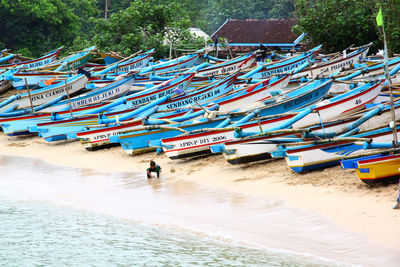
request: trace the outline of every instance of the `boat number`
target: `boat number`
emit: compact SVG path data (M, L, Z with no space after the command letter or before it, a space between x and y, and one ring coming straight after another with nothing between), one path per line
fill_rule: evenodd
M217 136L219 137L214 137L212 138L212 142L216 142L224 140L226 140L226 137L224 136Z
M358 105L362 103L362 100L361 99L357 99L355 102L356 105Z

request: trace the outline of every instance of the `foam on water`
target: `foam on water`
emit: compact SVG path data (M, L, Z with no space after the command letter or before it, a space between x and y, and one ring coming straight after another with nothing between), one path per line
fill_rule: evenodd
M246 266L256 265L275 266L342 266L359 264L365 266L390 266L393 261L389 252L373 246L361 238L336 227L323 217L306 211L288 207L282 200L253 198L226 191L206 188L191 182L176 181L173 177L156 180L148 180L140 173L104 173L93 170L60 167L48 164L39 160L16 157L0 157L0 237L7 237L0 239L0 257L21 267L21 255L29 255L27 265L36 265L35 260L53 266L58 260L67 265L105 265L118 263L124 266L127 257L130 265L164 265L187 265ZM68 253L77 253L81 255L73 259L67 257ZM33 245L35 251L32 255L24 250ZM54 259L53 254L58 254L63 259ZM28 247L21 246L21 239ZM95 254L86 260L87 254ZM43 242L43 234L48 242ZM109 257L111 261L106 261L104 257ZM135 251L132 256L128 251Z

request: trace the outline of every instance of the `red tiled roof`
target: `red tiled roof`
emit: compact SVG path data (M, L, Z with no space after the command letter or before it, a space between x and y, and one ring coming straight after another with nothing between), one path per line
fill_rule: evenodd
M297 22L293 19L247 19L243 20L235 19L229 19L211 36L215 41L215 36L227 38L229 43L260 43L258 42L267 43L292 43L298 36L293 33L291 29Z

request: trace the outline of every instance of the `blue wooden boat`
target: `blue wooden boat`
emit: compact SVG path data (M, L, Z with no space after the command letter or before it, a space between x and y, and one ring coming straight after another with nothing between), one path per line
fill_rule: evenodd
M108 110L111 112L125 111L172 94L174 89L180 85L183 91L186 88L195 74L186 74L143 91L133 94L128 97L119 98L108 104L104 103L80 109L80 108L74 111L74 116L78 116L83 117L88 114L96 114ZM41 114L37 115L17 118L9 120L0 120L4 132L10 135L20 135L35 131L35 127L37 124L50 122L54 121L53 124L57 124L57 121L66 120L71 119L69 111L62 111L58 112L48 113L45 115ZM110 85L111 89L115 87Z
M48 101L54 101L56 102L66 98L67 96L67 89L69 94L77 92L83 88L88 80L87 76L83 74L79 74L69 78L65 81L61 81L44 88L34 91L21 94L14 95L10 97L6 100L0 103L0 117L4 117L24 115L33 111L37 111L50 104L52 104Z
M381 90L381 83L376 82L360 86L346 93L297 111L294 116L282 121L282 125L279 129L291 128L295 130L307 129L312 132L322 132L321 123L324 131L329 132L335 130L331 127L338 125L344 126L355 121L356 119L327 124L327 122L344 115L348 115L356 111L359 106L374 100ZM300 138L301 136L291 136L287 134L280 133L272 136L268 133L272 129L264 128L262 134L256 126L254 132L247 132L243 135L239 132L237 138L226 138L221 148L212 148L216 151L223 153L228 162L235 164L243 162L247 162L269 158L269 154L276 149L278 143L292 142L293 138ZM279 130L275 126L272 131ZM279 142L275 139L279 138Z
M63 48L61 47L39 58L35 59L26 60L22 61L10 54L10 55L3 57L3 60L8 60L10 57L16 59L13 63L0 65L0 93L3 92L12 87L12 84L9 78L9 76L16 72L16 69L28 69L37 68L38 66L42 66L47 65L55 61L59 55L60 51Z
M17 70L12 70L6 75L8 80L10 80L14 88L19 89L26 89L26 84L32 89L38 88L47 86L43 83L53 78L57 80L64 79L67 75L61 71L57 71L29 70L15 69ZM151 50L131 58L123 59L120 61L107 67L99 68L95 68L92 73L91 77L89 78L89 82L98 80L98 77L109 74L115 75L115 79L120 75L134 70L142 68L147 66L152 53L155 51ZM71 61L71 58L67 59ZM74 55L75 57L78 55Z
M313 62L317 53L321 46L318 46L298 56L296 56L276 62L271 63L262 65L257 67L249 72L241 76L240 78L244 78L246 79L250 78L255 79L265 79L273 75L281 73L289 73L303 65L307 65Z
M277 96L273 99L276 101L268 101L273 103L266 104L257 111L261 116L281 114L313 103L322 99L329 90L333 80L327 79L322 79L306 85L288 93L288 97ZM135 153L136 150L146 149L150 145L147 143L154 141L175 136L181 133L179 130L159 130L156 132L150 131L146 131L123 134L122 135L110 137L110 142L113 143L120 142L123 149L129 154ZM227 117L222 117L216 121L211 121L207 124L207 120L202 120L199 125L195 124L191 125L186 124L178 127L188 127L186 131L189 131L202 128L213 128L220 124ZM230 118L234 121L242 119L244 115ZM249 113L254 112L254 109L249 111Z
M89 91L88 93L78 95L78 96L70 98L70 100L64 100L54 104L42 110L42 112L53 112L69 110L71 109L73 112L77 108L95 104L101 103L105 101L111 100L121 96L126 95L131 87L135 80L134 75L121 75L120 79L103 87Z
M30 131L37 131L39 136L50 142L58 141L67 139L69 134L79 132L87 129L87 126L90 126L102 124L103 121L95 120L97 121L84 120L84 123L72 119L68 120L55 122L54 124L53 122L37 124L37 127L30 127ZM145 105L141 107L131 111L121 116L121 118L125 119L129 119L133 118L140 119L147 117L154 113L157 110L152 108L165 101L170 97L164 96ZM103 115L99 115L100 120L108 119L109 121L114 120L115 122L119 118L103 118Z
M357 166L357 161L373 159L381 157L385 154L381 153L377 153L377 154L360 157L353 158L349 159L342 159L340 162L341 167L343 170L350 169L357 169L358 165Z
M72 54L66 57L50 63L51 64L42 65L30 68L30 69L43 70L65 71L68 71L76 69L83 66L84 65L89 61L92 55L96 48L97 47L93 46L86 49Z
M213 84L206 87L198 92L194 92L188 95L173 97L169 100L170 96L173 92L170 93L167 98L163 97L159 97L149 102L150 107L157 105L158 109L167 108L175 103L182 103L186 101L186 99L191 98L192 100L197 98L199 103L207 102L214 98L224 94L230 91L237 77L237 73L228 77L222 81L218 81ZM36 128L30 127L31 131L38 130L41 137L48 141L57 141L61 140L67 136L71 137L73 133L84 131L88 125L88 121L78 123L75 120L73 123L63 120L65 121L38 124ZM120 122L131 119L141 113L136 110L141 104L135 105L135 107L130 107L129 98L127 100L128 104L122 104L116 107L113 111L122 110L126 111L126 114L120 114L118 118ZM93 125L109 124L115 122L117 118L108 118L105 113L97 122L90 124ZM106 133L108 127L104 126L104 130ZM175 79L181 81L183 77ZM189 77L193 77L192 73ZM181 86L181 89L186 87ZM161 102L157 101L163 99ZM166 102L166 104L162 103Z
M352 141L334 141L321 144L301 146L297 147L286 148L284 152L285 158L288 165L292 170L299 173L333 166L340 164L341 159L350 156L362 156L363 152L363 144L359 144ZM360 138L371 139L377 142L384 142L392 139L392 129L388 127L385 127L380 129L354 135L350 136L353 138ZM400 125L396 128L400 129ZM282 154L281 150L278 154ZM381 151L377 151L378 154ZM272 155L274 155L273 151Z
M63 47L61 47L54 50L39 58L30 60L22 61L18 61L13 63L0 65L0 70L2 70L19 67L20 68L26 68L30 69L39 67L50 64L51 63L55 61L59 55L60 51Z
M195 91L191 94L180 96L173 97L169 100L159 105L158 106L158 112L165 110L172 109L177 109L181 108L188 109L188 105L195 109L201 109L201 107L207 105L208 102L213 101L223 95L232 90L232 87L237 78L237 74L229 76L222 80L214 82L214 83ZM114 135L116 134L114 130L116 126L111 125L109 126L105 126L95 131L97 136L93 136L89 133L87 136L84 132L80 132L76 135L87 139L85 141L85 145L88 149L92 143L94 146L99 147L99 142L98 135L107 136ZM125 131L129 131L130 125L125 126L127 127L121 126L117 128L120 132ZM108 138L107 138L101 140L102 144L108 144ZM219 101L214 101L217 103ZM160 121L162 125L163 123Z

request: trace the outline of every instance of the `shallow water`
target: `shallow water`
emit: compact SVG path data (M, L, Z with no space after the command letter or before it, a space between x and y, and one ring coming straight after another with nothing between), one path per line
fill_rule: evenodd
M336 227L323 217L313 213L289 207L282 200L253 198L222 190L206 188L195 183L180 181L171 176L147 181L143 173L105 173L88 169L69 168L52 165L37 159L0 156L0 266L193 266L340 266L357 265L368 266L391 266L393 261L389 252L368 244L364 239Z

